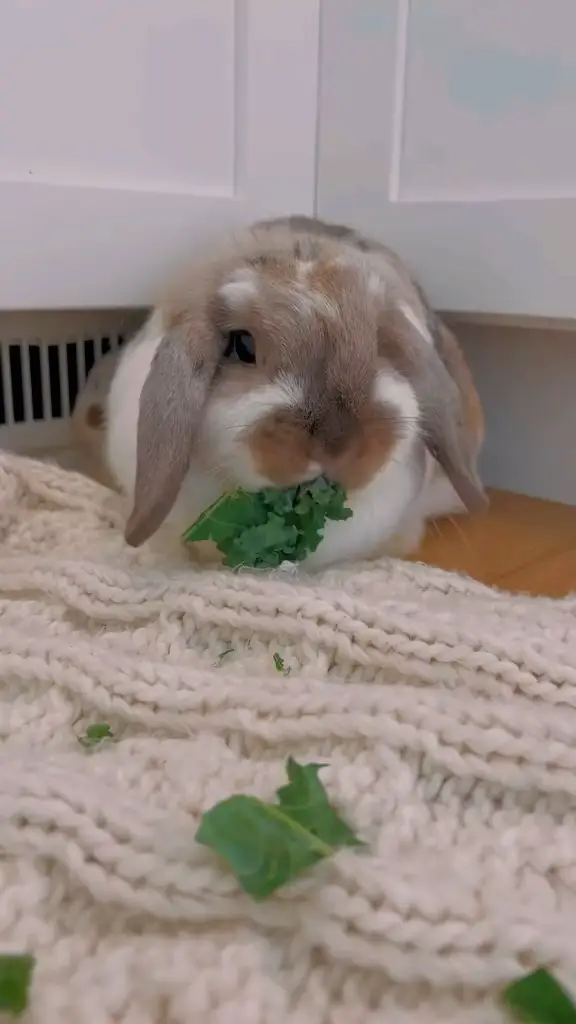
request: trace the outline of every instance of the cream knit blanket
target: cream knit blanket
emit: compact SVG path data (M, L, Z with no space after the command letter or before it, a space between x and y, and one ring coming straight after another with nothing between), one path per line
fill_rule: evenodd
M388 561L303 579L170 567L161 553L128 551L121 541L119 500L87 478L5 454L0 461L0 951L30 951L37 957L28 1020L34 1024L487 1024L505 1021L497 996L506 981L544 963L566 980L576 968L576 602L514 597L430 568ZM342 850L260 905L246 896L212 852L194 843L200 812L235 791L272 799L289 753L302 762L326 761L323 779L335 806L366 841L366 848ZM118 741L88 753L75 738L96 721L108 721ZM292 673L285 678L274 668L273 652L281 653Z

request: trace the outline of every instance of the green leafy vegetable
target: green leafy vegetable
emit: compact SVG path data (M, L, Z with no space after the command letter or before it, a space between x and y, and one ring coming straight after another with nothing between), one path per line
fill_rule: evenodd
M504 1004L514 1013L517 1019L528 1024L576 1024L576 1008L568 995L555 979L547 970L542 968L535 971L509 985L503 995Z
M290 668L286 667L284 659L279 653L275 652L273 655L273 659L275 667L277 671L286 675L290 674Z
M300 765L290 757L287 763L288 784L277 790L278 804L269 804L247 795L235 795L217 804L203 815L196 836L198 842L213 849L225 859L236 874L242 888L256 899L263 899L294 878L302 871L333 853L337 847L363 845L329 803L327 793L317 774L323 766L318 764Z
M108 739L113 739L113 733L108 723L97 723L87 727L85 735L79 738L79 742L86 747L93 747Z
M217 660L217 664L221 664L224 659L231 654L235 652L233 647L228 647L218 654Z
M6 954L0 956L0 1010L17 1016L25 1012L28 1006L29 991L35 960L32 956L25 954Z
M318 776L319 772L326 765L313 763L303 766L290 757L287 762L288 784L280 788L277 792L279 804L285 814L333 848L344 846L358 846L363 845L349 827L338 815L329 803L326 791Z
M224 556L225 564L233 568L243 566L267 568L278 567L283 561L298 562L317 549L322 539L326 520L342 521L351 517L352 511L345 506L346 495L341 487L320 477L313 481L286 490L268 489L253 493L238 489L222 496L206 510L186 532L183 539L188 542L212 540Z

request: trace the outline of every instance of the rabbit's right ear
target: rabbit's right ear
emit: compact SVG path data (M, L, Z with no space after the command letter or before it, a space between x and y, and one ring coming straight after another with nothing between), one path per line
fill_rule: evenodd
M208 316L180 323L167 330L155 353L140 398L137 434L137 459L134 504L125 529L125 540L132 546L140 546L157 530L174 505L189 465L205 401L219 362L220 346L216 331Z
M484 510L489 502L476 468L478 445L467 416L461 387L451 374L437 350L432 336L428 337L410 308L401 303L397 308L389 308L378 329L378 344L380 355L387 359L394 368L412 384L422 412L422 433L428 449L443 469L460 499L469 511Z

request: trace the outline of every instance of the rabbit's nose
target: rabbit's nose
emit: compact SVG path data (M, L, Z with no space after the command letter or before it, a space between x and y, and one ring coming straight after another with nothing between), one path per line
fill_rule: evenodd
M350 438L343 434L327 439L323 446L323 455L325 460L331 462L340 458L345 454L350 442Z

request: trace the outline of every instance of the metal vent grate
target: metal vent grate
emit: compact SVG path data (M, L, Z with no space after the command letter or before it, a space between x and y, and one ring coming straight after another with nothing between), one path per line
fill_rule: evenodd
M60 344L46 344L19 339L0 345L0 426L36 421L54 420L69 416L79 391L97 358L122 344L124 340L122 334L111 338L91 339L64 342Z
M22 452L67 444L67 423L79 392L95 362L107 352L117 349L138 325L134 320L137 314L120 311L92 314L0 314L0 447Z

